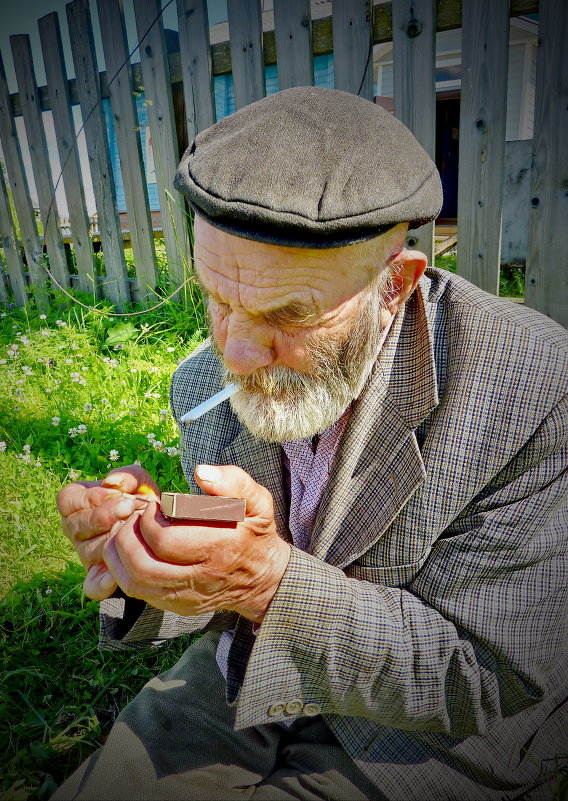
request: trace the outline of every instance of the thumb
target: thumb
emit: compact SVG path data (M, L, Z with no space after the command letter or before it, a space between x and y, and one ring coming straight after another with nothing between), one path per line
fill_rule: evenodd
M195 472L195 478L201 489L208 495L221 496L244 499L246 503L246 515L273 520L273 505L271 493L264 487L256 482L250 475L240 468L232 465L223 466L197 465Z

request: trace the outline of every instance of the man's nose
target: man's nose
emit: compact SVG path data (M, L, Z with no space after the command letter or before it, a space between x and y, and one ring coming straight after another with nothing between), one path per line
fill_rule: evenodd
M272 344L272 338L263 328L262 324L255 325L254 323L243 324L231 321L228 326L226 338L223 349L223 360L226 367L233 372L240 375L248 375L256 370L270 365L274 360L275 356Z

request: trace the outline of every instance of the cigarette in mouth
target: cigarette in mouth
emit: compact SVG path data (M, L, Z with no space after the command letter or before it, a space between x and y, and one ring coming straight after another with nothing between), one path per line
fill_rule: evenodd
M181 417L179 423L185 423L192 422L211 410L234 394L239 388L237 384L231 383L222 390L210 398L189 411L182 416Z

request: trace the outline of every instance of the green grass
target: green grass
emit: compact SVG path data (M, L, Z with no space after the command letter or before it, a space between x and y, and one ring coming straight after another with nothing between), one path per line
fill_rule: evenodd
M54 497L69 480L99 480L112 466L141 461L163 489L181 490L186 487L178 456L178 432L169 412L169 381L175 366L200 342L205 334L202 303L194 288L189 306L169 303L154 312L118 321L83 309L66 299L55 300L43 319L31 303L22 309L5 306L0 313L0 598L2 680L0 686L0 798L5 801L48 798L59 783L104 740L117 713L151 676L168 667L181 655L189 640L184 637L161 648L127 652L100 652L97 647L97 604L81 595L84 572L70 543L62 536ZM100 302L100 308L111 309L108 303Z
M509 297L520 298L524 297L525 281L525 273L523 267L508 267L502 266L500 270L499 283L499 295L502 297ZM435 258L435 266L449 271L455 273L457 272L457 257L455 253L450 252Z

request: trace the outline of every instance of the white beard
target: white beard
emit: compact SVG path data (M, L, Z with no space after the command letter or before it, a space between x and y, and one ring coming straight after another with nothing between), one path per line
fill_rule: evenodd
M231 407L241 423L257 438L273 442L279 442L312 437L323 432L337 420L353 400L358 397L371 371L387 332L380 329L380 311L384 306L385 276L381 275L369 289L353 327L343 342L314 342L309 348L312 366L309 373L302 373L283 366L263 368L248 376L241 376L225 369L226 380L243 388L230 398Z

